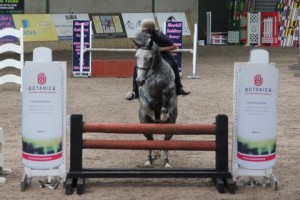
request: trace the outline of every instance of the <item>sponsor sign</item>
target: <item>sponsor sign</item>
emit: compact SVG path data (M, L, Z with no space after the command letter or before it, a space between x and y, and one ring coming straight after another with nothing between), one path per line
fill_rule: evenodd
M88 14L52 14L56 30L58 37L61 40L72 40L73 36L73 20L88 20L89 22L89 18ZM92 34L93 36L93 33Z
M183 24L182 22L168 21L165 24L165 33L174 43L178 48L178 49L182 49L182 30ZM182 71L182 53L180 52L172 52L172 54L174 58L178 65L178 69L181 75Z
M120 37L121 38L125 38L127 37L123 22L122 15L119 13L109 13L105 14L95 13L90 13L89 16L91 21L92 21L94 36L96 39L107 38L116 38Z
M81 70L80 67L80 50L81 46L80 42L81 38L81 28L83 23L84 34L83 39L83 44L84 48L90 48L91 46L91 38L90 34L91 28L90 29L91 23L89 20L73 20L73 49L72 53L73 67L73 73L75 77L77 75L80 76L84 74L90 76L91 68L91 53L92 52L88 51L83 54L83 65Z
M176 21L181 22L183 23L182 28L182 35L185 36L191 35L190 32L189 25L187 21L186 16L184 12L176 12L172 13L155 13L156 15L157 20L161 31L163 31L165 22L168 21Z
M124 22L124 25L127 35L128 38L135 38L137 33L140 32L140 28L141 22L143 19L151 19L155 20L154 18L154 14L152 13L122 13L122 17Z
M5 28L15 28L14 22L12 16L13 15L7 14L0 14L0 30L4 29ZM0 43L5 43L18 42L18 39L16 37L10 36L7 36L0 38Z
M270 168L275 164L276 152L277 111L278 87L279 72L273 64L246 63L235 63L235 116L235 129L237 136L237 160L239 165L248 169L266 169Z
M30 41L57 41L58 39L52 16L53 15L47 14L17 14L13 15L14 22L16 29L21 29L19 28L23 27L24 35L24 40L25 42Z
M59 166L62 160L62 148L63 126L63 96L64 94L63 79L64 74L63 69L67 63L63 62L38 62L26 61L25 66L23 69L22 90L22 156L24 165L33 169L50 169Z
M20 14L24 13L24 0L0 0L0 14Z

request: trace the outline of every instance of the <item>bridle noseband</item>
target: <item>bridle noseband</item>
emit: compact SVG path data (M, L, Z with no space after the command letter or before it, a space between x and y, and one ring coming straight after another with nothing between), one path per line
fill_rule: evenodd
M148 71L152 68L147 68L137 67L137 70L141 70ZM152 69L152 73L145 78L143 82L145 81L154 74L154 72Z

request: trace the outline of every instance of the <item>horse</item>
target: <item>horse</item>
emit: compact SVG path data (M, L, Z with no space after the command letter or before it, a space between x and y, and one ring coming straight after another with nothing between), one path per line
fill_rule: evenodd
M174 72L167 61L164 60L160 54L158 45L145 33L141 32L135 37L134 42L137 48L135 56L136 58L136 65L137 75L136 79L139 89L139 117L140 123L176 123L178 111L177 102L176 87L174 82L175 78ZM145 166L151 166L154 160L152 157L152 150L148 150L148 157ZM170 167L168 156L168 151L164 150L164 167ZM173 135L166 133L164 139L165 140L171 140ZM148 135L144 134L147 140L154 140L153 134Z

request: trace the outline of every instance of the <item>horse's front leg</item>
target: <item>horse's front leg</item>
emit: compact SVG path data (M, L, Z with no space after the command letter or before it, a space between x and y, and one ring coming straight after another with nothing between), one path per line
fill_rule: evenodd
M168 168L171 167L172 167L169 162L168 155L168 150L164 150L163 153L164 151L164 167ZM164 141L165 140L170 140L171 139L173 135L171 134L166 134L165 137Z
M174 90L175 90L175 86L173 85L169 86L164 89L163 92L163 99L162 104L161 115L160 117L161 121L167 121L169 118L169 114L168 109L169 105L169 101L172 96L175 95Z
M155 121L155 115L154 110L157 105L158 105L156 100L147 92L141 87L140 88L139 92L140 94L140 102L144 108L146 115L150 116L153 121Z

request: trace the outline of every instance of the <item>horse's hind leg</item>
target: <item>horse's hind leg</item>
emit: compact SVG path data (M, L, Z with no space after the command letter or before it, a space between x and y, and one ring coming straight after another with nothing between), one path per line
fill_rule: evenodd
M148 156L147 160L144 165L147 167L148 167L152 166L153 162L152 154L152 150L148 150Z
M164 167L168 168L171 167L172 167L169 162L168 155L168 150L164 150L163 153L164 151Z
M169 162L168 155L168 150L164 150L163 153L164 151L164 167L172 167ZM166 134L165 136L165 140L170 140L171 139L173 135L171 134Z
M148 155L147 160L144 165L144 166L148 167L152 166L153 162L152 154L152 150L148 150ZM152 134L150 135L146 135L144 136L148 139L146 140L153 140L153 135Z

